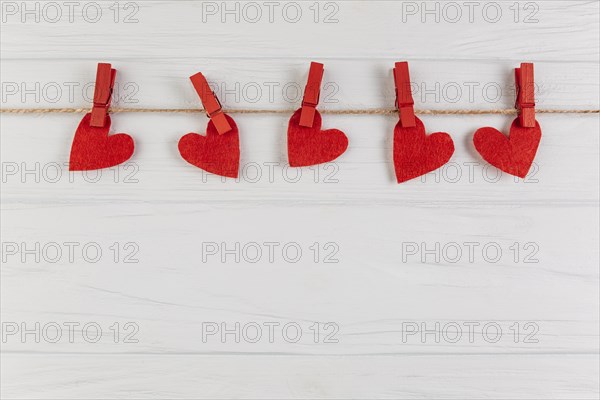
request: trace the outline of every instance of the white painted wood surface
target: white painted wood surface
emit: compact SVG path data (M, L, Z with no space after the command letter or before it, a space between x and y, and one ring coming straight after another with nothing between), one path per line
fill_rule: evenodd
M185 164L177 152L177 139L189 131L204 132L207 119L201 114L120 114L113 116L113 131L131 133L137 145L131 162L100 174L69 174L65 165L80 114L1 115L0 147L2 165L1 396L9 398L599 398L599 120L597 115L538 115L544 134L532 174L523 180L500 174L481 160L470 142L476 128L487 125L507 130L512 116L423 116L428 131L448 131L457 149L450 163L440 171L402 185L395 185L391 160L391 139L396 116L324 116L324 126L345 130L351 145L335 163L299 172L286 167L285 138L288 115L234 115L241 131L242 175L238 181L224 181ZM118 69L116 107L200 107L187 76L200 70L210 78L226 108L293 109L301 102L294 90L303 86L311 59L326 65L321 109L392 108L394 100L391 70L394 61L409 59L418 109L507 109L514 103L513 68L523 61L535 61L538 108L580 109L599 108L599 2L591 1L484 2L473 2L472 22L464 2L337 1L276 3L272 23L263 2L226 2L228 9L240 8L239 23L231 13L221 22L221 2L181 1L79 2L71 23L67 7L56 23L47 2L37 2L41 14L23 14L21 2L2 2L1 69L2 108L88 107L97 61L111 62ZM213 323L233 329L239 322L241 338L206 336ZM299 6L303 15L297 23L287 22L281 10ZM94 335L92 323L102 328L102 337L94 344L82 334ZM95 3L102 6L101 20L92 24ZM264 337L252 344L255 325L259 324ZM262 20L251 22L256 4L264 14ZM293 343L294 325L302 327L302 338ZM62 337L53 344L55 324L62 328ZM272 344L268 339L268 324L276 324ZM314 339L314 322L321 323L317 344ZM78 324L70 341L68 323ZM456 4L463 17L454 22ZM132 12L135 23L122 22ZM423 14L423 6L439 14ZM292 263L297 248L303 255ZM103 252L94 263L96 247ZM282 326L293 327L283 337ZM34 331L22 337L23 327Z

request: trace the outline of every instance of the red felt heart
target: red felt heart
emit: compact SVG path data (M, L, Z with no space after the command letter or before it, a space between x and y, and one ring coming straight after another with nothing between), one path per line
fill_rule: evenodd
M527 128L520 125L519 117L513 121L510 130L509 138L495 128L485 127L477 130L474 135L473 140L476 149L486 161L503 171L522 178L525 178L534 160L541 138L541 128L536 120L535 127Z
M225 115L232 129L220 136L212 121L208 122L206 137L195 133L190 133L182 137L178 143L178 147L181 155L187 162L208 172L227 177L238 178L240 152L238 128L231 116Z
M290 119L288 129L288 158L290 166L295 167L301 167L315 165L331 161L335 159L345 152L348 146L348 139L342 131L335 129L321 130L322 120L320 113L316 110L312 128L299 126L301 108L294 113Z
M122 163L126 161L132 156L134 149L134 141L129 135L121 133L112 135L108 135L111 124L110 116L107 115L104 127L92 127L90 124L92 114L88 113L82 119L78 127L72 144L70 156L69 170L74 171L93 170L111 167Z
M416 127L402 127L399 121L394 130L394 164L398 184L420 176L432 171L440 167L449 161L454 151L454 145L452 139L447 133L441 132L437 132L427 136L424 125L420 119L415 117Z

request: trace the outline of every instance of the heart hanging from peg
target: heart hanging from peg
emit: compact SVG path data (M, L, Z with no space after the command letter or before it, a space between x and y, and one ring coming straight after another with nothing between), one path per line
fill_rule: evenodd
M238 128L233 118L223 112L221 105L202 73L197 73L189 78L200 97L209 118L205 136L194 133L190 133L182 137L177 146L182 157L189 163L208 172L227 177L238 178L240 151Z
M311 62L308 79L303 98L302 107L293 114L289 121L287 142L288 148L288 160L291 167L304 167L333 161L346 151L348 144L348 139L342 131L335 129L321 130L322 122L321 114L316 109L319 102L321 84L324 71L324 67L322 63Z
M342 131L335 129L321 130L322 121L320 113L315 110L313 118L313 127L305 127L300 125L301 114L301 110L297 110L292 116L289 122L288 131L288 158L290 166L295 167L301 167L315 165L332 161L336 159L345 152L348 146L348 140L346 136Z
M480 128L474 133L473 141L475 148L488 163L509 174L523 178L527 176L536 155L541 139L542 133L541 128L535 117L535 100L534 67L532 63L522 63L520 68L515 68L515 75L517 94L516 106L519 115L512 123L508 137L496 129L491 127Z
M72 144L70 155L69 170L74 171L93 170L106 168L118 165L128 160L134 152L134 141L129 135L121 133L109 135L111 120L108 110L110 106L116 74L116 70L111 68L111 64L99 63L97 72L94 95L94 104L91 113L86 114L81 121L76 131Z
M439 132L427 135L423 122L415 116L409 71L408 62L396 62L393 70L396 94L396 101L398 110L399 120L394 129L394 140L393 155L395 172L398 184L423 175L441 167L448 162L454 151L454 145L452 139L447 133Z

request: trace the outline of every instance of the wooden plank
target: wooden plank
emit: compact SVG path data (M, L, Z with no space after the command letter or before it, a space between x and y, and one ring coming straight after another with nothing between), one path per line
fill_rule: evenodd
M220 59L184 60L174 63L169 60L137 60L117 61L112 64L118 70L113 105L117 107L142 108L201 108L200 101L187 77L199 71L205 74L225 108L268 109L281 110L298 108L301 102L311 59L247 59L241 66L238 60L231 58ZM460 61L427 60L410 62L413 95L417 109L500 109L513 108L515 103L514 69L520 62L483 60L479 61ZM104 56L94 61L43 61L48 72L40 71L38 62L3 60L1 74L3 89L2 108L68 107L72 108L91 107L97 61L112 61ZM325 72L319 109L347 109L394 108L395 97L392 70L394 63L405 56L400 55L395 58L329 60L325 62ZM538 62L536 66L536 107L543 109L599 109L600 78L597 72L598 62L575 63L566 67L564 63Z
M538 397L553 399L593 399L597 390L598 358L594 356L574 355L514 356L455 356L345 357L212 357L139 355L122 356L8 355L2 358L3 395L8 396L79 398L91 392L97 393L99 397L124 398L289 398L293 397L318 398L343 398L364 397L416 399L421 398L461 399L466 397L482 398L493 392L495 397L511 399ZM40 385L31 385L31 376L35 376Z
M187 1L175 5L167 1L116 2L106 1L79 3L72 9L59 3L58 7L46 6L42 3L3 2L17 8L5 10L1 45L3 58L20 59L59 59L63 58L96 60L100 58L109 60L147 58L172 61L188 58L203 60L214 57L261 58L281 57L358 58L401 56L407 59L476 59L526 61L598 61L597 39L599 34L597 2L581 1L552 1L534 2L511 1L459 2L395 2L391 1L279 2L271 7L262 2L242 1L219 2Z

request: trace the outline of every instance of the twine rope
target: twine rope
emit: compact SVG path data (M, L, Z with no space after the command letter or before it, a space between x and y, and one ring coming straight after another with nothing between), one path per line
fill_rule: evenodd
M517 115L519 110L511 109L471 110L467 109L443 110L421 109L417 109L414 114L425 115L488 115L492 114L503 115ZM90 113L91 108L1 108L0 113L13 114L47 114L51 113L74 114ZM205 113L204 109L172 108L110 108L109 113ZM318 110L321 114L344 115L390 115L399 112L395 109L351 109L329 110ZM223 112L230 114L290 114L296 111L295 109L224 109ZM536 109L535 112L539 114L600 114L600 109Z

